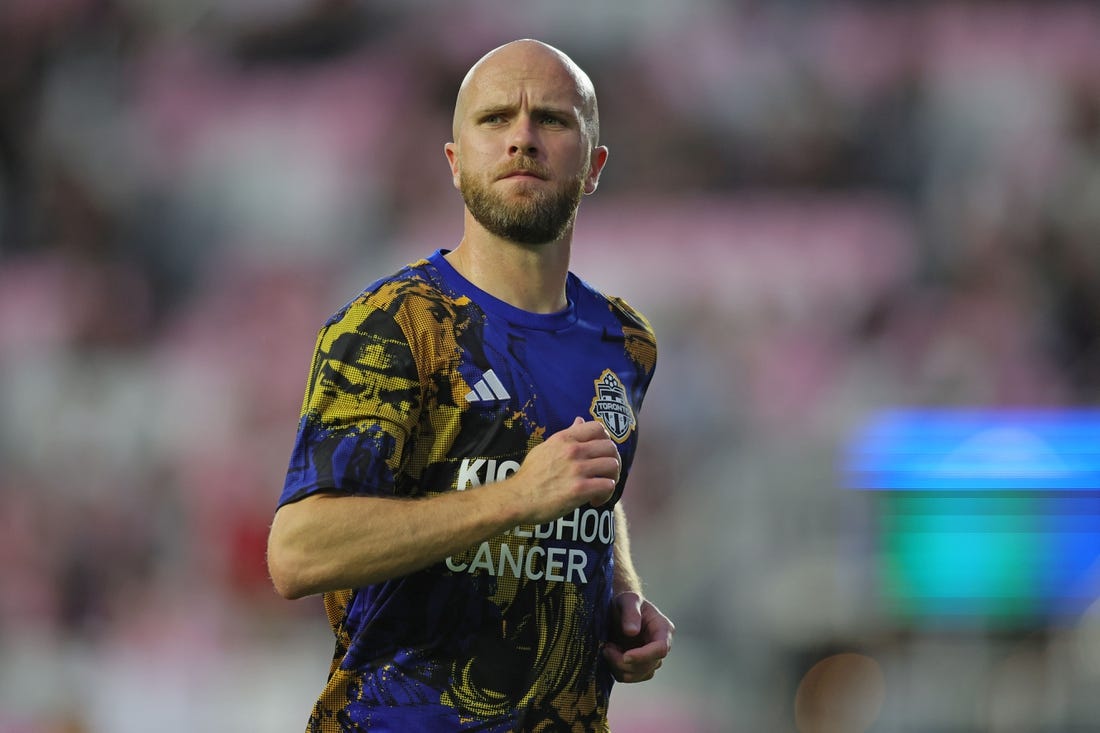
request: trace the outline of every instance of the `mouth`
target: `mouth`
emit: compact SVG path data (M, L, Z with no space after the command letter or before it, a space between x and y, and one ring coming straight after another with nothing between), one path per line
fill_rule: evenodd
M519 168L507 172L498 178L498 180L514 179L525 180L545 180L546 176L539 172L528 168Z

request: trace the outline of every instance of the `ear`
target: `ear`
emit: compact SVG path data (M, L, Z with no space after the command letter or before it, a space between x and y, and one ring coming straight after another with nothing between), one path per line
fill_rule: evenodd
M585 195L590 195L596 191L600 174L607 160L609 153L607 146L597 146L592 151L591 155L589 172L585 180L584 191Z
M444 147L444 152L450 167L452 175L452 181L453 185L456 189L460 189L460 170L457 146L454 142L447 142Z

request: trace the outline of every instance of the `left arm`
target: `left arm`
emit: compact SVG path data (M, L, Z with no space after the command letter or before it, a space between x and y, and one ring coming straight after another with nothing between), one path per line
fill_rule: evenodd
M632 561L626 515L621 503L614 508L616 522L614 550L615 566L613 581L612 626L610 637L603 649L604 658L608 663L616 680L623 682L637 682L651 679L671 649L674 625L657 607L644 598L640 580Z

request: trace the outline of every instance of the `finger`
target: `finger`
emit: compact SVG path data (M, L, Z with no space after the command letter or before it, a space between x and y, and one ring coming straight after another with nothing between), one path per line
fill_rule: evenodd
M593 477L605 478L610 479L614 482L619 478L619 466L617 461L611 457L595 457L588 462L588 468L589 474Z
M579 417L577 417L569 428L577 439L585 441L603 439L611 440L611 434L601 421L595 420L586 421Z
M593 421L600 425L602 435L608 439L612 439L612 435L602 420L597 421Z
M670 650L668 643L664 640L654 640L644 645L626 650L622 654L622 661L628 665L634 666L658 663L667 656Z
M633 667L632 663L625 660L625 656L622 649L613 643L609 642L603 646L602 652L605 659L612 671L616 679L623 681L623 677L633 671Z
M635 592L624 592L617 597L619 605L620 621L620 628L623 634L628 637L634 637L640 633L642 626L641 604L643 599Z
M652 630L652 636L670 636L674 633L675 629L673 622L661 613L659 609L651 603L647 601L643 604L643 614L645 625Z
M624 670L632 679L629 681L644 681L652 678L657 670L662 666L662 660L657 660L651 663L640 664L636 663L630 666L629 670Z
M604 478L599 479L589 479L583 493L582 501L586 500L587 506L597 509L606 505L613 498L615 491L615 485L613 480Z
M635 681L639 682L643 681L647 681L653 678L656 672L662 665L662 661L657 661L653 666L642 671L636 672L635 675L636 679L630 681Z
M567 455L567 459L574 461L579 472L584 475L605 477L617 481L621 473L620 461L616 450L592 444L579 444Z
M621 682L637 682L651 679L664 662L660 659L652 660L633 660L626 656L617 645L609 643L603 649L604 657L615 679Z
M619 460L619 454L616 445L610 440L599 437L585 439L575 438L576 448L578 457L591 458L604 457Z

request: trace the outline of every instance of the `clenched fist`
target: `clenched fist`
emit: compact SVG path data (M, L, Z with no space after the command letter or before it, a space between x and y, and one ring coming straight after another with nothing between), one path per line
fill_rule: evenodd
M597 421L586 421L578 416L572 425L554 434L531 450L516 473L508 480L510 487L520 495L527 514L524 519L527 523L536 524L554 520L581 505L601 506L611 499L620 475L621 461L617 447L604 425Z

